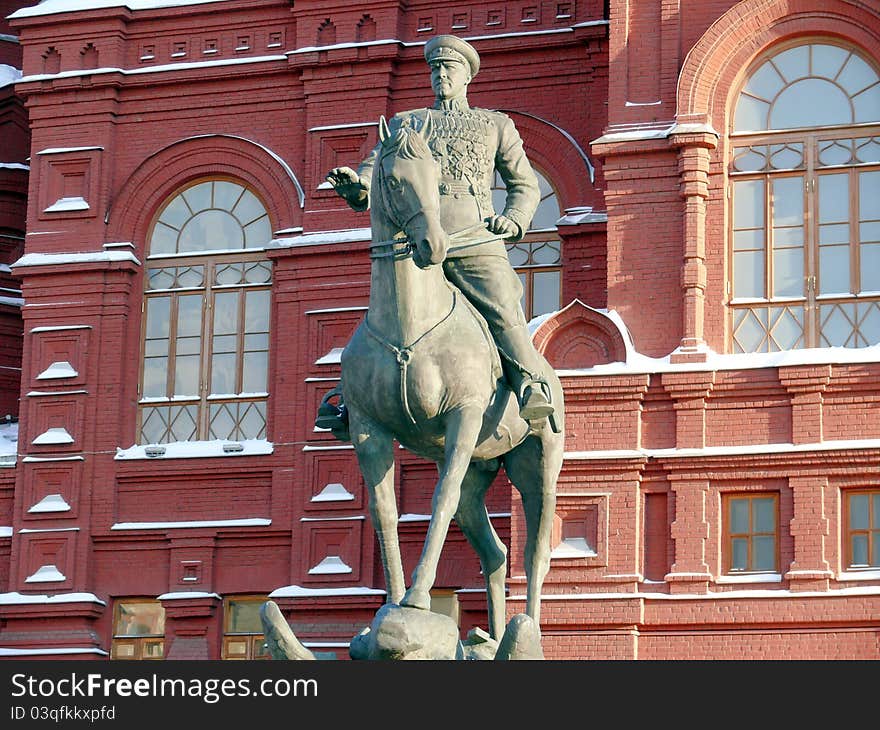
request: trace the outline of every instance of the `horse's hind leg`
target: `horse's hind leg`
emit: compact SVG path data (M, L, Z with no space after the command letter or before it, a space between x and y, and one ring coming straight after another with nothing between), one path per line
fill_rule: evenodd
M448 414L444 463L432 499L432 512L422 553L412 576L412 583L401 601L401 605L430 610L430 591L435 581L437 567L450 522L458 507L462 482L470 463L482 423L482 408L475 406L465 406Z
M500 464L496 459L489 462L471 463L463 479L458 509L455 515L456 522L479 557L481 568L486 581L489 630L493 638L500 639L505 628L505 583L507 560L506 548L491 524L485 505L485 495L499 470Z
M529 436L526 440L504 457L505 470L510 480L521 494L526 523L525 568L527 579L527 599L526 612L536 623L540 623L540 605L543 582L549 569L551 532L555 510L557 479L562 465L564 441L563 434L554 433L546 424L538 434Z
M350 408L349 430L368 492L372 526L377 535L386 582L387 602L398 603L404 594L405 584L398 535L398 513L394 489L394 474L393 441L391 435L371 422L355 410Z

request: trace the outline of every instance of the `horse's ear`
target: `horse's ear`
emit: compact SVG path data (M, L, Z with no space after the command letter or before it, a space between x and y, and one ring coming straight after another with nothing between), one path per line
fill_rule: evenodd
M427 142L431 135L433 124L433 119L432 115L428 112L422 125L418 132L421 137Z
M382 114L379 121L379 140L383 143L387 140L390 135L389 127L385 118Z

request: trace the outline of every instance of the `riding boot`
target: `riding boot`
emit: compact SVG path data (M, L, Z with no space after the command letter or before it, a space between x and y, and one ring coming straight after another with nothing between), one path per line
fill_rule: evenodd
M526 326L517 326L495 334L495 339L499 349L505 374L518 398L520 406L520 416L524 419L530 421L544 418L552 415L555 410L552 402L552 396L548 382L541 374L542 367Z
M318 409L315 424L316 428L329 429L336 438L342 441L350 441L348 412L343 400L341 386L337 386L325 394ZM333 399L337 399L337 404L332 403Z

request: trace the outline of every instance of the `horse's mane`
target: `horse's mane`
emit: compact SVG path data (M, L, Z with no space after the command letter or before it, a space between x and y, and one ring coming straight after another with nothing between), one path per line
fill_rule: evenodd
M382 157L394 153L403 159L422 159L431 155L430 149L422 136L410 127L401 127L382 142Z

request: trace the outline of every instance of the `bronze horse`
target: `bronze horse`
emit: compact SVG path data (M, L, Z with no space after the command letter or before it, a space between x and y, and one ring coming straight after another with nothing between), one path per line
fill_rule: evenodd
M478 555L486 583L491 636L501 638L505 624L506 549L491 524L485 505L485 494L502 466L521 496L526 520L527 614L538 624L542 584L549 567L550 535L555 507L556 483L563 459L563 393L558 379L546 360L544 370L556 409L554 428L548 421L529 423L519 416L517 400L503 376L499 355L485 321L444 275L441 264L456 235L444 231L439 222L439 168L426 143L429 127L416 131L404 126L392 135L383 116L380 121L381 152L375 168L371 196L371 284L368 312L341 355L341 386L349 421L349 432L369 494L371 520L379 540L389 602L428 610L441 550L453 517ZM406 590L397 532L398 517L394 489L394 439L405 448L438 464L439 476L432 499L432 513L421 556Z

